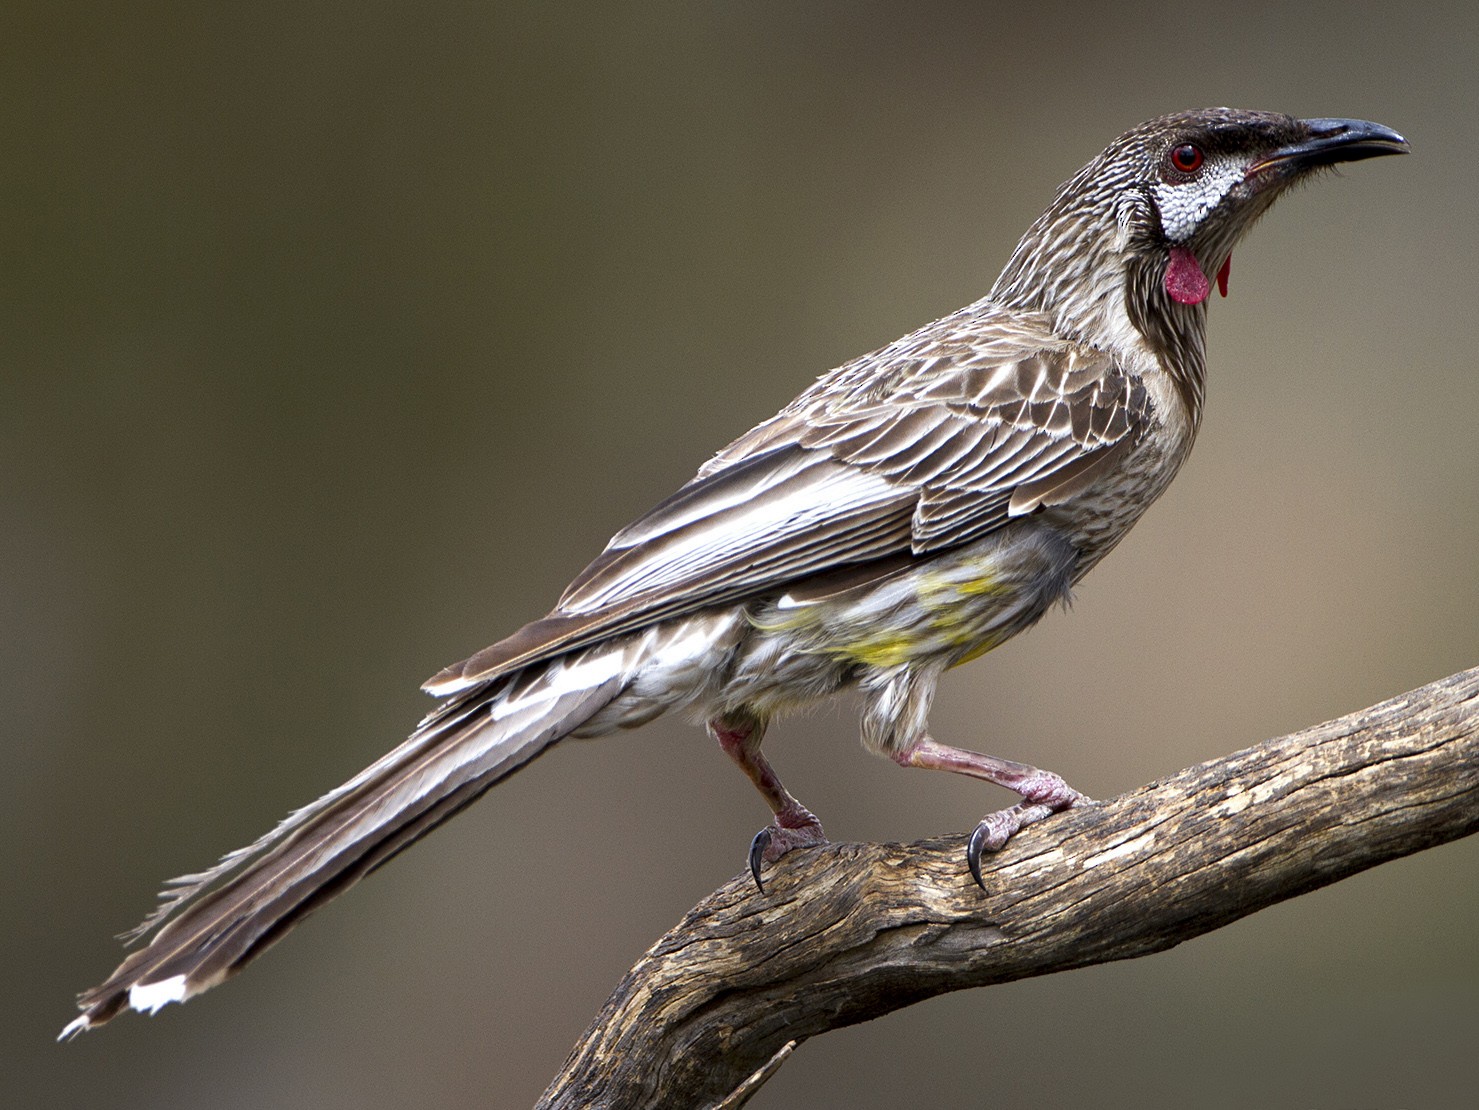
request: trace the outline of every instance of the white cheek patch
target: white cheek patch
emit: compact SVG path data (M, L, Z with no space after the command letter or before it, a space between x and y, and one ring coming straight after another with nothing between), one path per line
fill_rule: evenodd
M1214 209L1234 186L1245 177L1245 168L1241 160L1226 158L1207 162L1202 172L1193 180L1174 184L1159 180L1152 185L1152 193L1159 210L1164 234L1172 242L1182 242L1190 237L1207 214Z

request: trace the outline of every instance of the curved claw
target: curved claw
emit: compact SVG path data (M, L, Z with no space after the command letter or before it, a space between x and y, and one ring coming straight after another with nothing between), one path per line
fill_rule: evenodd
M761 894L765 894L761 874L761 869L765 853L771 842L772 832L770 825L760 829L752 840L748 855L749 867L758 890Z
M969 840L966 855L969 869L972 876L982 890L986 890L981 871L981 857L986 848L988 834L987 823L983 822L976 827Z

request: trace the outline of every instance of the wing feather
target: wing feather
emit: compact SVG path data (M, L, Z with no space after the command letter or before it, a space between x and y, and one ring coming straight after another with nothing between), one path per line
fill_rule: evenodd
M863 564L896 562L967 542L1038 506L1059 503L1096 481L1137 440L1154 413L1145 389L1106 354L1052 337L1043 321L976 306L831 372L775 417L742 436L707 464L693 481L615 536L604 553L573 582L550 615L435 677L426 687L436 693L452 693L543 658L662 619L831 576Z

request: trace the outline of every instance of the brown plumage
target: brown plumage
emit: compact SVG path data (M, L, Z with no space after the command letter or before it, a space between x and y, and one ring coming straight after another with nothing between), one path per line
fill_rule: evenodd
M904 765L954 770L1016 789L1023 803L982 819L966 855L979 882L979 853L999 847L1021 827L1085 799L1054 774L941 744L928 734L927 709L941 673L1030 627L1112 548L1169 483L1191 447L1202 412L1206 297L1239 238L1289 183L1333 163L1405 151L1402 137L1376 124L1213 109L1164 116L1127 132L1068 181L1023 238L988 297L826 375L776 416L732 442L679 491L623 531L571 585L549 615L431 679L426 689L448 698L398 749L209 871L177 879L133 939L149 939L100 986L84 993L68 1034L105 1022L128 1005L148 1013L230 977L307 915L560 739L634 726L673 708L697 715L758 787L776 818L752 843L753 873L797 846L823 842L820 822L784 789L759 747L770 717L851 685L862 690L864 745Z

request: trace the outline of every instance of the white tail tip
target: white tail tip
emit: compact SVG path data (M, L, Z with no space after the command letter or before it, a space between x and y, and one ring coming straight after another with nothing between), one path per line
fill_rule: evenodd
M185 975L181 974L157 982L136 984L129 989L129 1006L136 1011L152 1015L165 1005L172 1002L183 1002L188 995Z

